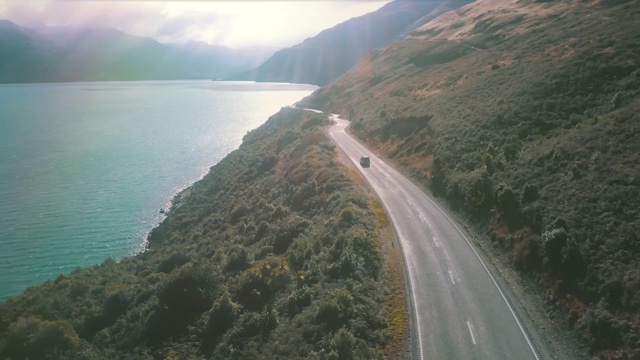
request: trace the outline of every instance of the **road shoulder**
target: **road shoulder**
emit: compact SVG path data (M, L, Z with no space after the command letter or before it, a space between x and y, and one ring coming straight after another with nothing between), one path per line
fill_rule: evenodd
M392 224L380 200L375 192L363 176L357 167L348 157L340 147L336 146L336 159L347 166L352 179L367 191L370 207L375 211L377 220L376 229L380 251L384 260L385 308L385 317L389 327L388 332L390 340L384 352L386 359L401 360L411 360L410 329L410 317L407 286L404 264L401 249Z

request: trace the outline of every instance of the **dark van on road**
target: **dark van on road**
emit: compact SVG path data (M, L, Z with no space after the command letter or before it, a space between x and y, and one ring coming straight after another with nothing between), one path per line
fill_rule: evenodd
M363 168L367 168L370 167L370 158L367 156L361 156L360 159L360 164Z

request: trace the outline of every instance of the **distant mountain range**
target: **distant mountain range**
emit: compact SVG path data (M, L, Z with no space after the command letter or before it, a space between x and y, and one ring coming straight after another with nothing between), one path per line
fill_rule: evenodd
M0 83L95 81L133 80L210 79L244 80L266 82L308 83L323 86L343 74L372 49L386 46L399 39L443 13L473 2L475 0L450 0L416 1L396 0L371 13L345 21L295 46L275 52L268 48L234 49L194 42L186 44L162 44L151 38L131 35L112 28L87 28L83 29L57 28L32 29L23 27L6 20L0 20Z
M446 12L473 2L472 0L402 1L397 0L387 4L378 10L359 17L353 18L324 31L298 45L278 51L264 63L255 69L232 76L230 80L250 80L262 82L284 82L313 84L323 86L344 73L366 54L373 49L386 46L408 34L415 29Z
M257 66L272 54L275 49L234 49L202 43L192 43L176 45L162 44L150 38L135 36L111 28L71 29L54 29L38 30L22 27L6 20L0 20L0 83L49 82L127 80L196 79L212 79L229 77L233 74Z

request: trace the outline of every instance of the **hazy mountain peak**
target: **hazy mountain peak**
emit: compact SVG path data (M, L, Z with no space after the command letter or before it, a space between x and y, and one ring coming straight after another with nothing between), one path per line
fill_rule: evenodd
M331 28L324 30L317 35L306 39L301 43L289 48L278 51L272 57L259 67L251 71L236 75L231 79L240 80L275 81L324 85L341 75L354 65L359 59L373 49L385 46L399 39L423 23L418 20L427 21L446 11L468 3L473 0L442 0L438 1L394 1L385 5L378 10L343 22Z

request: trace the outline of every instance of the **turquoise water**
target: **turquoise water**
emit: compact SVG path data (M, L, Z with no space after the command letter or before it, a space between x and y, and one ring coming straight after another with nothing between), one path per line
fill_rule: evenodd
M106 82L84 83L0 85L0 301L64 272L97 264L108 258L118 259L144 250L146 234L162 219L159 209L168 207L174 194L202 177L210 167L240 145L242 137L284 106L291 105L316 88L308 85L237 83L203 81L169 81L165 82Z

